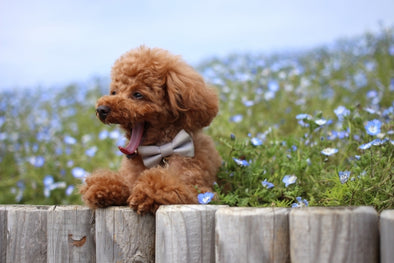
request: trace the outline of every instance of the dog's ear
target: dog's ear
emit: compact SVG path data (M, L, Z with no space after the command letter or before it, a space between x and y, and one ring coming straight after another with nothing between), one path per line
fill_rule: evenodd
M196 130L208 126L216 115L218 111L218 97L216 93L213 89L207 87L202 77L192 68L184 63L179 63L182 64L169 70L166 77L166 89L169 102L172 112L176 118L180 118L183 119L186 130Z

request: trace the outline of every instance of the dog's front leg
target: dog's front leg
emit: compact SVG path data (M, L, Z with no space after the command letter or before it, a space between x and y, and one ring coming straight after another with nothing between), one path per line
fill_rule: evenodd
M127 200L130 194L129 188L123 183L119 174L108 170L100 170L94 172L85 180L85 184L81 186L80 191L83 200L89 207L93 208L102 208L114 205L127 205Z
M129 206L135 210L140 214L150 213L155 213L160 205L171 204L192 204L198 202L197 197L198 192L195 186L184 183L186 182L181 182L178 175L171 173L170 169L160 167L156 167L145 171L138 179L135 183L128 201Z

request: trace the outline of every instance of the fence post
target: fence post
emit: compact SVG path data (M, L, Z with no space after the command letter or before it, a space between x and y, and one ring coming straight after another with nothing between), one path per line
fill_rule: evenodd
M380 247L381 259L381 263L389 263L393 262L394 256L394 210L386 210L381 213L380 218Z
M6 258L7 242L7 212L6 207L0 207L0 262L6 262Z
M108 207L110 208L96 210L96 259L98 263L119 262L154 262L155 218L153 215L147 215L141 216L128 207Z
M52 208L49 206L32 206L22 205L20 206L7 206L7 245L6 258L5 262L16 262L20 263L29 262L47 262L47 217L48 209Z
M48 219L48 263L69 262L80 262L82 263L95 262L95 238L94 211L82 206L57 206L49 210Z
M300 262L304 263L327 262L343 262L366 263L378 262L379 256L379 250L378 216L375 209L371 207L339 208L330 208L310 207L312 208L293 209L290 213L290 241L291 261L295 263Z
M285 262L289 262L289 247L288 224L288 217L289 209L281 208L246 208L236 207L234 208L228 208L220 209L216 214L216 262Z
M190 263L199 262L214 262L215 258L215 238L214 234L215 230L215 214L216 210L227 206L209 205L170 205L166 206L161 206L156 213L156 263L167 263L186 262Z

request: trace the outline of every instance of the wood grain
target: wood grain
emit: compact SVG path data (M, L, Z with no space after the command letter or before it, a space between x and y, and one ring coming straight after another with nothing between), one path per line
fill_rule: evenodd
M50 210L49 209L48 218L48 263L67 262L87 262L85 263L95 262L96 251L95 246L95 223L94 212L87 207L79 206L57 206Z
M31 262L47 262L47 217L49 206L7 206L7 241L6 262L16 262L20 263Z
M292 209L290 215L289 221L290 225L290 243L291 259L294 263L337 262L371 263L379 261L379 249L378 216L376 210L371 207L341 208L324 208L316 207L312 208Z
M96 262L108 263L109 262L154 262L155 240L155 217L152 215L147 215L141 216L128 207L111 207L109 208L96 210Z
M7 242L7 212L6 207L0 207L0 262L6 262L6 258Z
M156 262L161 263L186 262L190 263L199 262L214 262L215 258L215 214L217 210L226 206L200 205L172 205L168 206L161 206L156 213Z
M390 263L394 262L394 210L386 210L381 213L380 218L380 247L381 263Z
M288 217L289 209L281 208L225 208L219 210L216 214L216 262L230 263L234 262L289 262L290 259L289 254Z

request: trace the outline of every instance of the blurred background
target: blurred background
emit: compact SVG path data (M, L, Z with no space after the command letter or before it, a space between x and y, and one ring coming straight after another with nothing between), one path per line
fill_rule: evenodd
M262 1L258 0L217 0L187 1L175 0L163 1L153 0L143 1L129 0L107 1L101 0L95 1L5 0L0 0L0 89L43 86L62 86L74 81L81 82L97 76L103 77L108 76L112 65L116 58L125 52L142 44L152 47L160 47L183 56L186 61L195 65L208 58L242 52L256 52L270 54L276 52L300 50L331 43L341 38L353 37L369 32L379 31L382 26L390 26L394 24L394 0L346 0L317 1L311 0Z
M242 206L290 206L302 198L317 206L344 205L372 205L378 210L394 207L394 160L394 0L332 0L328 1L302 0L265 1L257 0L146 1L138 0L97 1L0 0L0 204L80 204L79 186L89 173L99 168L118 169L122 157L116 146L125 144L124 132L115 126L103 125L95 116L96 99L108 92L110 70L115 60L124 53L143 44L152 47L159 47L181 56L201 73L205 80L218 90L220 107L219 114L205 132L212 136L224 161L214 190L224 204ZM282 181L289 178L299 178L289 186Z

